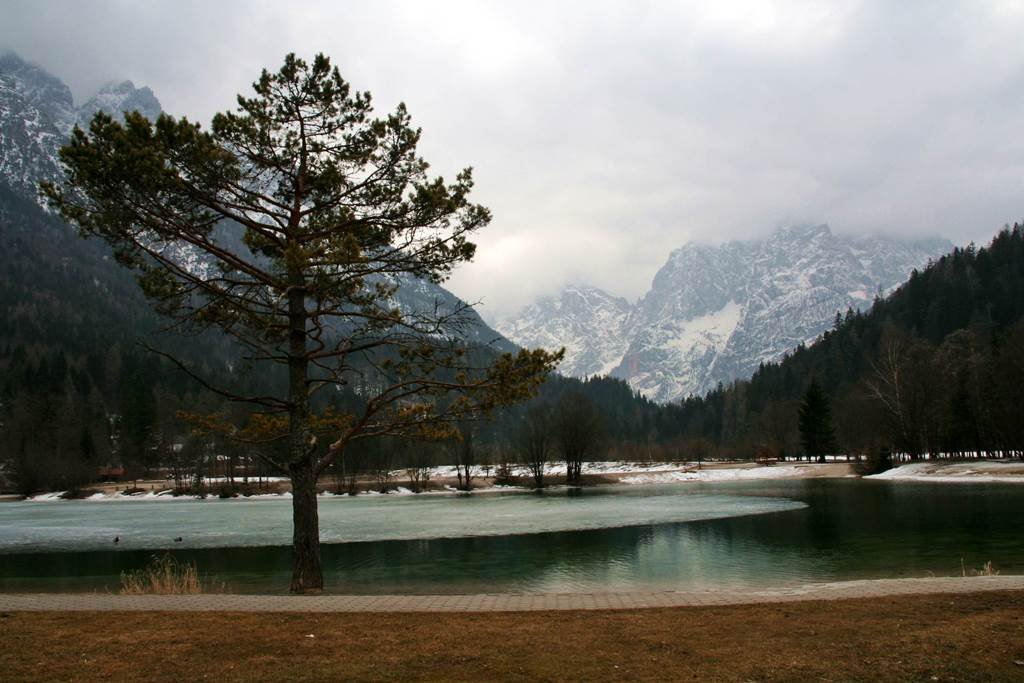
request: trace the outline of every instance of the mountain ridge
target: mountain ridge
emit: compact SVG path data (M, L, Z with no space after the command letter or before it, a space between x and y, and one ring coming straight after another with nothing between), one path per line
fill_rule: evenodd
M576 307L568 317L562 307L551 305L581 286L571 286L559 297L548 297L499 322L497 328L515 342L528 346L567 347L563 372L577 377L604 372L628 382L633 389L660 403L705 393L719 384L749 377L762 363L775 361L799 345L810 342L830 327L837 312L866 309L875 297L903 283L914 269L947 252L953 245L942 239L901 240L877 235L835 235L826 224L782 227L763 240L730 241L717 246L692 241L672 251L653 279L650 290L609 326L603 308L591 315ZM600 369L594 359L602 347L606 352ZM601 294L602 302L618 298L592 287ZM617 364L611 356L622 351Z
M76 125L85 128L98 110L120 119L121 112L137 110L152 121L163 112L162 105L149 86L138 87L130 80L112 81L104 85L91 97L76 108L69 86L40 66L23 59L11 51L0 54L0 180L17 193L34 201L45 210L49 210L37 190L40 181L60 182L64 178L58 152ZM464 309L463 302L442 286L424 281L403 283L395 299L404 306L425 311L437 310L447 312ZM467 307L461 331L469 342L492 347L500 351L513 351L518 348L486 324L474 308ZM187 261L189 268L204 267L195 254L181 249L174 257Z
M632 304L620 297L615 297L596 287L585 285L569 285L557 297L545 297L527 307L528 313L518 319L504 318L496 323L496 328L509 338L515 340L525 347L566 348L566 356L559 370L564 374L579 377L597 374L606 374L615 367L626 348L621 342ZM553 320L561 321L554 327L546 323Z
M32 197L45 209L45 204L38 194L37 188L40 181L59 182L63 176L59 159L59 149L67 140L75 126L87 127L95 112L102 110L117 117L124 111L138 110L153 120L163 111L160 102L148 87L138 88L129 80L108 83L80 106L75 105L70 88L58 78L38 65L23 59L13 52L9 51L0 55L0 174L12 188Z

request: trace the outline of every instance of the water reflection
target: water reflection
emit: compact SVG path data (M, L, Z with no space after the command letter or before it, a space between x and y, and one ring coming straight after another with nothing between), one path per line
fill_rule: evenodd
M339 543L323 545L325 579L333 591L350 593L450 593L473 592L652 590L719 588L732 585L757 586L840 579L959 574L961 556L967 566L979 567L990 559L1006 573L1024 573L1024 540L1019 532L1024 521L1023 487L1008 485L937 485L845 480L810 480L789 482L742 482L714 485L686 485L675 496L717 505L725 499L793 499L808 506L763 514L686 522L498 536ZM143 565L152 551L105 551L0 555L0 590L50 590L115 587L118 572ZM277 591L286 588L290 559L287 546L239 548L199 548L174 550L175 556L197 563L203 573L240 591ZM596 500L622 493L585 491L572 498L571 509L602 515L646 505L663 510L680 504L676 501L650 499L673 494L649 489L649 496L635 489L610 508ZM472 508L467 515L493 509L496 515L523 514L520 503ZM544 496L530 500L564 506L568 496Z

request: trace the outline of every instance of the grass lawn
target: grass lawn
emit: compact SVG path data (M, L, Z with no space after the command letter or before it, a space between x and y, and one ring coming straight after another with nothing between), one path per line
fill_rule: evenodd
M1024 592L1014 591L718 607L696 607L623 611L442 614L100 613L0 613L0 681L99 680L224 680L235 681L390 680L839 680L1024 680Z

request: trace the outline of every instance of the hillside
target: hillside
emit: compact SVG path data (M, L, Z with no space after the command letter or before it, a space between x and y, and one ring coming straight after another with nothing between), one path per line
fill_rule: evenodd
M749 453L761 450L792 453L800 450L795 425L796 404L813 377L832 397L837 437L843 451L868 452L881 446L912 454L975 451L1024 452L1024 266L1024 227L1017 225L1000 232L986 248L957 248L922 271L914 271L908 281L888 297L876 299L868 311L848 311L815 343L798 347L780 362L763 364L749 381L720 386L702 397L694 397L673 408L687 438L704 438L731 452Z
M115 115L133 108L152 118L161 114L161 105L151 90L128 82L109 84L79 106L61 79L9 52L0 57L0 321L0 477L18 478L22 490L70 486L104 464L118 462L140 467L168 461L170 448L188 438L188 427L174 418L179 409L206 413L231 407L145 347L154 346L180 359L199 375L240 392L274 383L277 370L268 367L254 373L241 351L220 335L173 332L143 297L132 273L117 264L108 247L97 240L84 240L45 207L37 193L39 181L60 181L59 149L75 125L84 125L97 110ZM412 277L400 280L392 302L404 311L450 312L465 306L458 298L439 285ZM486 348L485 354L517 349L468 308L461 317L460 337L469 345ZM353 401L349 389L317 398L321 403ZM225 240L235 239L231 225L218 226ZM186 268L202 268L205 264L189 260ZM182 252L179 259L195 256Z

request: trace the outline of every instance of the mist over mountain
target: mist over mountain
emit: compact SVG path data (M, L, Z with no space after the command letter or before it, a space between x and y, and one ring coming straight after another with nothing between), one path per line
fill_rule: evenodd
M628 338L626 323L634 307L625 299L613 296L596 287L584 285L574 285L565 288L558 297L545 297L527 307L516 316L500 320L496 326L509 338L528 348L539 347L553 349L564 347L567 353L559 369L564 374L577 377L607 374L619 364L627 348Z
M85 102L76 106L69 88L64 82L41 67L23 59L12 51L0 56L0 183L6 183L15 194L31 199L44 207L44 202L38 195L38 184L42 181L60 182L62 176L58 152L76 125L85 128L98 110L117 118L127 111L138 111L153 121L163 112L160 101L149 87L137 87L131 81L109 82ZM405 278L395 296L396 303L408 310L436 310L450 312L463 309L464 304L448 290L432 283ZM466 321L461 330L468 341L508 351L516 347L487 325L471 307L462 316ZM204 267L188 249L175 254L176 260L185 261L189 270ZM17 225L0 225L0 230L10 230ZM76 259L77 249L66 257ZM118 268L112 261L110 268ZM20 219L23 223L33 219Z
M750 376L761 363L773 361L800 344L809 342L831 326L836 312L864 308L878 295L904 282L912 271L951 248L947 241L834 235L826 225L782 228L765 240L728 242L717 247L692 243L674 251L654 278L650 290L636 303L579 283L496 323L497 333L470 308L465 333L471 341L510 351L516 343L528 347L567 348L561 372L578 377L605 374L622 379L650 399L663 402L703 393L720 383ZM40 180L60 181L59 149L75 125L86 125L96 110L115 115L135 109L154 119L163 109L152 90L126 81L110 83L80 105L75 103L68 87L59 78L9 52L0 57L0 179L16 193L41 204L36 189ZM455 310L462 302L444 288L425 282L403 282L395 302L404 307Z
M76 107L69 87L58 78L37 65L27 62L14 53L8 52L0 56L0 177L14 189L35 198L39 181L58 181L61 177L58 153L76 124L85 128L96 111L101 110L118 117L125 111L137 110L153 120L162 112L160 103L149 88L138 89L129 81L108 84L86 102Z
M161 104L149 87L136 88L130 80L119 82L111 82L106 85L78 109L78 122L81 127L86 128L96 111L102 111L118 119L124 111L138 111L151 120L155 120L162 112Z
M906 240L885 237L834 235L827 225L786 227L776 231L765 240L733 241L716 247L692 242L674 251L655 276L649 291L633 305L593 287L571 286L558 297L543 299L496 326L511 339L525 346L565 347L567 352L561 370L575 377L603 373L626 380L633 388L655 401L666 402L704 393L721 383L750 377L762 363L773 362L801 344L811 342L833 324L836 313L867 308L875 298L906 281L911 272L950 250L952 244L942 239Z

